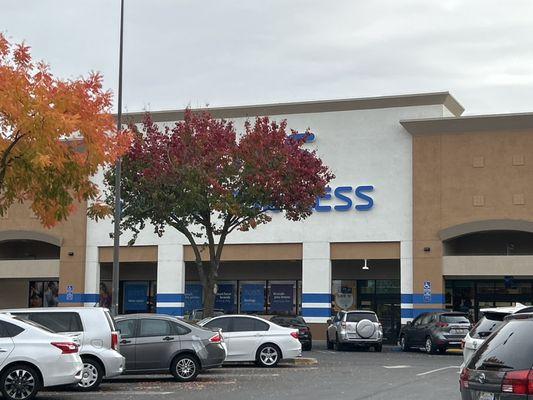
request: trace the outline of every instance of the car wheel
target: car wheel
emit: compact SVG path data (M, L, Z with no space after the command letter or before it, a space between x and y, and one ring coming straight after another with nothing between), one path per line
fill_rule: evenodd
M200 364L195 356L191 354L183 354L176 357L173 361L171 367L171 372L175 379L180 382L189 382L195 380L200 371Z
M275 367L279 362L281 358L281 353L279 349L276 345L272 344L264 344L257 349L256 358L256 363L258 366L270 368L271 367Z
M377 352L382 352L382 344L379 344L374 346L374 351Z
M99 362L94 360L90 358L82 358L83 362L83 367L82 378L80 382L76 386L79 391L90 391L97 390L103 378L103 368Z
M399 343L401 350L405 352L409 351L410 349L407 344L407 341L404 334L400 338Z
M431 337L428 336L426 339L425 344L425 351L429 354L433 354L436 352L436 348L433 343Z
M342 343L340 343L338 336L338 334L336 334L336 339L334 343L334 349L337 351L341 351L343 350L343 346Z
M326 337L326 341L327 349L329 350L333 350L334 347L333 342L330 341L329 334L327 334Z
M13 365L5 370L0 379L1 391L4 398L11 400L31 400L36 396L41 384L39 376L35 369L26 365Z

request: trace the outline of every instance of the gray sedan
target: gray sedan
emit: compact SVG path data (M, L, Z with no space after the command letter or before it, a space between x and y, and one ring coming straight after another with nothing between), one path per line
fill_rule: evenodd
M172 316L153 314L132 314L114 318L121 335L120 342L120 352L126 359L125 373L160 373L169 372L179 381L186 382L194 380L198 374L202 370L221 366L226 357L226 349L221 333L192 325Z

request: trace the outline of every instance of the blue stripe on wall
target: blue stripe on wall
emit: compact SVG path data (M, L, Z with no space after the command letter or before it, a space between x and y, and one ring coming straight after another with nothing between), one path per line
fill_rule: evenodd
M431 297L429 302L425 301L424 296L425 295L421 294L415 293L417 294L413 294L413 303L416 304L444 304L445 297L442 293L437 293L431 294Z
M302 296L302 303L331 303L331 294L329 293L303 293Z
M157 311L155 311L159 314L164 314L176 316L183 316L184 314L184 307L157 307Z
M441 308L421 309L412 309L405 308L401 309L401 318L415 318L424 313L445 311L445 310Z
M301 315L304 317L327 317L327 318L331 317L331 310L328 308L302 308L301 311Z
M413 294L401 294L401 303L413 303Z
M70 299L69 300L66 293L61 293L58 297L58 301L61 303L98 303L99 301L99 296L100 295L96 294L72 293L72 298Z
M445 295L441 293L435 293L431 294L431 297L429 302L426 301L423 294L417 293L413 294L401 294L401 303L414 304L444 304L445 299Z
M180 293L158 293L156 296L156 301L159 302L184 302L185 300L185 295Z

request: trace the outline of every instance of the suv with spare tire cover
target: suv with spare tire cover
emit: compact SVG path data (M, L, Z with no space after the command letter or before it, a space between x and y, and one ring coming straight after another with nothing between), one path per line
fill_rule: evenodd
M332 320L327 320L328 326L326 334L327 348L332 349L340 350L349 345L364 347L368 348L372 347L376 352L381 352L383 339L383 330L377 316L373 311L363 310L358 310L354 311L339 311Z

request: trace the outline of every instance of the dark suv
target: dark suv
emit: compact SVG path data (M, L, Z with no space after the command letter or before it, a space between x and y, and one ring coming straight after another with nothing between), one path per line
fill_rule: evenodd
M515 314L507 317L501 327L488 337L473 355L461 372L460 383L461 399L466 400L490 400L533 399L533 342L531 338L533 330L533 314Z
M400 331L399 344L403 351L408 351L412 348L424 348L427 353L433 354L437 351L443 353L449 348L460 348L462 341L471 328L471 324L465 314L457 312L433 312L422 314L412 321L407 323Z

